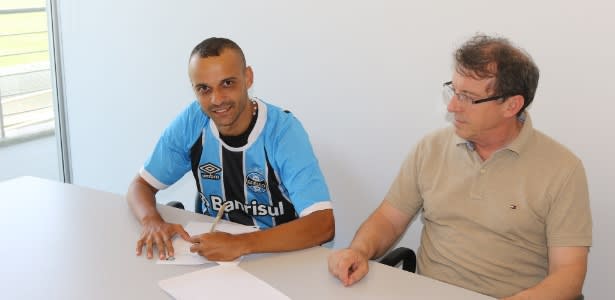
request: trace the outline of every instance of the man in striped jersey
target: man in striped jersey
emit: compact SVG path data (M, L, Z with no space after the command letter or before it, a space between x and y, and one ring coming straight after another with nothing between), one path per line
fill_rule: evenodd
M149 259L153 256L153 247L157 248L160 259L173 255L172 237L176 234L194 243L191 250L215 261L233 260L240 256L251 253L288 251L314 246L331 240L334 235L334 219L328 189L304 128L291 113L256 98L250 98L247 92L253 82L253 71L246 63L242 49L231 40L223 38L209 38L197 45L192 51L189 62L189 75L197 100L191 103L164 131L150 157L130 185L127 196L130 207L143 226L142 234L137 243L136 253L140 255L144 246ZM260 227L260 231L238 235L216 232L190 237L181 225L166 223L155 208L155 193L173 184L189 171L193 172L200 198L199 208L206 214L213 216L226 204L224 217L230 221Z

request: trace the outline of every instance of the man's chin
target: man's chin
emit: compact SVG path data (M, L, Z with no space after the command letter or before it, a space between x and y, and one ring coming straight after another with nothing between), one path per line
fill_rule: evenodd
M218 129L223 128L227 128L231 126L232 124L232 122L229 122L225 120L220 120L220 121L213 119L212 120Z
M455 131L456 135L457 135L462 138L465 139L469 138L468 137L468 133L465 131L461 129L460 128L460 127L455 126Z

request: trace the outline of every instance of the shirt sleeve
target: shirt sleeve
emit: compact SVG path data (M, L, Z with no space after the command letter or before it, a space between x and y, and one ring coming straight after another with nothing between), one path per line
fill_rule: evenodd
M278 174L283 186L287 191L290 198L299 216L305 216L315 211L332 208L328 188L316 157L314 153L306 131L298 120L289 113L289 118L281 127L276 130L277 134L274 138L274 145L276 145L274 152Z
M558 246L591 246L592 240L592 221L589 202L589 195L585 171L581 161L579 159L578 162L568 178L563 184L560 190L554 198L547 216L546 223L547 241L549 247Z
M409 152L401 166L396 177L390 187L388 192L384 200L407 215L414 216L423 205L423 200L421 196L418 181L418 171L420 148L420 143L416 148Z
M205 119L197 103L194 102L175 118L163 132L150 156L146 161L140 172L141 177L154 187L158 189L164 189L181 179L187 172L191 170L190 153L190 149L200 134L205 123Z

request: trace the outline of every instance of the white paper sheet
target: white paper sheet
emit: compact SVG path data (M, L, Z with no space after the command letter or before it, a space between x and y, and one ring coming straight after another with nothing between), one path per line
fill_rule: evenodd
M198 271L159 281L159 285L163 290L176 299L186 300L197 299L253 299L256 294L258 299L264 299L273 300L290 298L260 279L235 265L222 265L203 269Z
M228 264L235 265L239 263L240 258L234 261L228 262L213 262L195 253L190 252L191 243L182 239L181 237L175 236L173 240L174 255L173 260L158 260L157 264L191 265L198 265L208 263ZM216 231L226 232L233 234L238 234L251 232L259 230L258 228L224 221L222 221L216 225ZM208 232L212 226L212 222L189 222L184 228L190 236L192 236Z

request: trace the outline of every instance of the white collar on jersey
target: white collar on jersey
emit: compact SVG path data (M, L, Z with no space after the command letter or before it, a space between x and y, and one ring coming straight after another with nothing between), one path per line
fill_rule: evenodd
M257 111L258 109L257 119L253 129L248 137L247 143L241 147L232 147L224 143L222 139L220 139L218 130L214 123L215 122L209 122L210 129L212 130L212 133L227 150L238 152L243 151L250 147L262 132L264 128L267 118L267 108L266 104L256 97L250 98L251 102L258 104L257 105Z

